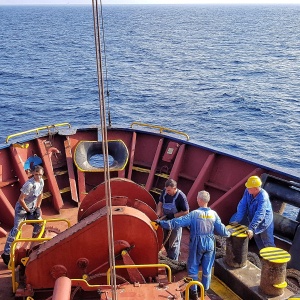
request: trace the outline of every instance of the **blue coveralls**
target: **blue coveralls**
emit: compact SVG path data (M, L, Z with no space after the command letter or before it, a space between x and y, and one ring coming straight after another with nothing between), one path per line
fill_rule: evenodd
M187 264L188 270L188 276L194 280L198 280L199 265L201 264L202 268L202 279L201 281L205 290L208 290L211 282L211 272L215 257L215 243L214 230L218 235L230 237L230 233L222 223L217 213L209 208L199 208L191 212L187 215L167 221L160 221L160 226L166 229L177 229L175 228L190 226L190 232L189 255ZM196 290L197 286L192 286L191 289Z
M18 201L15 206L14 226L11 230L7 238L6 243L4 247L4 254L9 256L10 252L11 246L18 232L18 227L21 222L27 219L32 220L36 220L35 215L29 215ZM28 208L31 209L35 208L38 196L43 192L44 182L42 178L37 184L32 176L22 187L20 191L26 195L25 200L24 200ZM39 233L41 226L40 224L36 223L34 226L32 237L33 236ZM41 217L38 219L42 219Z
M260 190L259 194L255 197L249 193L247 189L246 189L237 207L237 212L231 217L230 222L236 222L247 225L249 229L253 231L255 241L259 250L265 247L275 247L274 241L273 230L274 232L273 213L272 206L269 197L268 193L263 189Z
M167 254L168 258L172 259L173 260L178 260L180 252L180 246L182 235L182 229L181 227L173 230L172 231L166 244L165 243L165 247ZM172 198L172 202L168 202L166 201L166 197L172 197L172 196L169 195L164 191L162 195L162 207L164 215L177 213L178 211L176 203L177 199L185 201L185 210L189 210L186 198L184 194L181 190L177 189L177 190L176 194ZM164 230L164 237L168 236L169 232L169 230ZM180 197L183 199L178 199L178 197Z

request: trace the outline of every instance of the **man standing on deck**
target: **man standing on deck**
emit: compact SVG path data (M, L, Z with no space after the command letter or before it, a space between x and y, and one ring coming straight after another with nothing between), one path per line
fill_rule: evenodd
M168 179L165 184L165 187L162 193L161 193L157 207L157 214L158 218L164 217L169 220L179 217L183 216L189 213L189 207L186 196L182 191L177 188L177 182L172 179ZM180 250L180 246L182 234L182 227L171 230L171 234L169 230L164 230L164 240L169 236L168 240L166 241L165 248L167 252L167 257L173 260L177 261L179 256Z
M26 181L26 183L22 186L21 191L18 201L15 206L14 226L11 230L7 238L6 245L5 243L4 251L1 256L5 264L8 265L10 260L10 253L11 245L15 239L18 232L18 227L21 222L25 220L37 220L41 219L41 211L40 207L42 202L43 194L44 181L42 177L44 173L44 168L38 165L34 167L33 177ZM42 224L36 223L34 226L32 237L36 236L39 232Z
M230 222L231 225L236 225L246 218L247 218L248 227L247 234L250 240L254 236L255 241L257 246L259 250L265 247L275 247L274 241L273 230L274 232L273 213L272 206L269 197L268 193L261 187L262 183L260 178L257 176L250 176L245 185L246 189L237 207L237 212L231 217Z
M192 278L193 280L198 281L199 266L201 265L202 269L202 282L205 292L209 289L211 280L211 273L215 258L215 240L214 231L221 236L229 237L230 233L222 223L220 218L215 211L208 207L208 203L210 200L210 194L206 191L200 191L197 197L197 201L199 208L189 213L188 215L168 221L155 220L162 227L171 230L183 227L190 226L190 233L189 254L187 264L188 276ZM190 287L191 293L191 299L198 299L197 286L194 285Z

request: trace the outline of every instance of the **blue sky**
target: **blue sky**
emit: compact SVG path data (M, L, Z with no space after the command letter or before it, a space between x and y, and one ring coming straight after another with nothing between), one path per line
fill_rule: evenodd
M102 0L103 4L299 4L299 0ZM0 5L61 5L91 5L92 1L90 0L0 0Z

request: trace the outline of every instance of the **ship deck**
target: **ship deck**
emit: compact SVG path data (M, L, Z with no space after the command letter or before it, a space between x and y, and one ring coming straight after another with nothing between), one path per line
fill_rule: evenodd
M71 203L65 202L63 208L60 210L60 214L55 213L54 209L51 207L43 206L43 219L55 218L66 219L70 221L71 225L75 224L77 221L77 216L78 208ZM205 297L206 300L210 299L215 300L226 299L237 300L241 299L227 287L224 283L214 276L213 275L211 286L211 288L208 293ZM10 271L1 259L0 264L0 300L6 300L15 299L12 289L11 270ZM188 229L184 229L181 247L181 253L180 260L185 261L187 260L188 253L189 233ZM173 281L178 281L187 276L186 269L173 274ZM24 235L29 236L32 229L32 227L28 225L25 225L24 230ZM0 238L0 252L2 253L5 244L6 238ZM61 230L60 223L53 225L54 228ZM9 232L10 228L4 228Z

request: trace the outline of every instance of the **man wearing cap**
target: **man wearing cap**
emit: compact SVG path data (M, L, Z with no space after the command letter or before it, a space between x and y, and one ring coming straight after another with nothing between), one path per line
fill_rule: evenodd
M269 197L268 193L261 187L262 183L260 178L257 176L250 176L245 185L246 189L237 207L237 212L231 217L230 222L233 225L240 223L246 217L248 221L248 228L247 232L249 239L254 238L257 246L259 250L265 247L275 247L274 241L273 230L274 232L273 213L272 206Z

